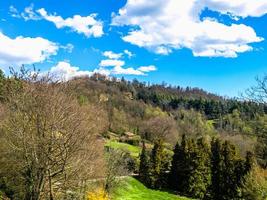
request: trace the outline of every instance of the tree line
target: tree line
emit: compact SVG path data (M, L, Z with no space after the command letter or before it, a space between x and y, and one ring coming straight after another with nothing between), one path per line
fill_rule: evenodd
M172 158L168 158L164 149L163 142L161 139L157 139L151 152L148 152L144 143L140 157L140 161L139 176L141 181L151 188L156 188L158 189L167 188L171 189L181 195L199 199L213 199L220 200L241 199L245 196L242 192L242 188L247 176L253 168L254 162L253 154L248 151L244 159L239 155L235 146L229 142L214 138L211 142L209 142L203 138L196 139L188 138L184 135L183 136L181 142L176 144Z

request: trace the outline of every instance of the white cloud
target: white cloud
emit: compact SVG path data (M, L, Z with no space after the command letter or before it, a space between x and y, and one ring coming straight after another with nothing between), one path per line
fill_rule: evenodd
M122 55L126 55L129 57L133 56L133 55L130 51L126 50L125 49L123 53L115 53L112 51L106 51L102 53L103 56L107 58L100 61L99 66L100 67L93 72L98 73L100 73L106 75L122 75L120 74L129 75L147 75L143 73L145 72L138 69L135 69L131 67L127 68L124 67L125 63L126 62L120 59L124 56Z
M18 18L22 18L26 21L31 20L39 20L44 19L51 22L55 24L55 26L59 29L67 27L71 28L71 30L76 32L80 34L84 34L87 37L100 37L104 34L103 29L103 25L102 21L96 19L97 15L95 13L88 16L83 17L79 15L75 15L71 17L64 19L62 17L55 14L48 14L46 10L43 8L41 8L35 11L34 8L34 4L30 4L30 6L24 8L24 11L20 13L12 4L9 8L9 13L10 13L12 17Z
M142 71L138 70L135 69L130 67L131 68L123 68L119 66L115 66L111 71L111 74L118 74L133 75L145 75Z
M142 66L137 69L142 72L147 72L156 71L157 69L154 65L150 65L148 66Z
M111 59L117 59L121 58L122 54L123 53L115 53L111 51L106 51L102 53L104 54L103 55L108 58Z
M147 75L144 72L138 69L138 70L131 68L124 68L120 66L115 66L111 69L109 69L102 67L96 69L92 71L88 71L86 70L84 71L79 69L79 67L72 66L69 62L65 61L60 61L47 72L43 72L42 75L46 75L47 73L51 74L54 79L56 80L63 81L67 81L72 79L76 77L82 77L91 76L95 73L99 73L107 76L114 75Z
M9 11L12 17L18 18L22 18L26 21L31 20L40 20L41 18L34 10L34 4L31 4L27 7L25 7L23 12L19 13L17 9L12 5L9 7Z
M206 18L200 21L200 15L205 8L225 14L238 17L245 17L249 16L256 17L261 16L267 12L267 0L258 0L257 2L249 0L184 0L158 0L154 1L138 0L127 0L126 5L120 9L117 15L113 14L112 24L116 26L131 26L130 30L122 39L137 46L146 48L156 53L165 55L170 53L175 49L186 48L191 49L195 56L205 56L214 57L218 56L229 57L236 57L238 53L242 53L253 49L251 43L259 42L264 39L258 36L252 27L242 24L236 24L226 25L217 21L216 19Z
M84 17L83 17L79 15L74 15L71 19L71 17L64 19L60 16L52 14L48 14L46 10L43 8L37 10L38 13L46 20L51 22L55 24L55 26L59 29L66 27L68 27L72 30L80 34L84 34L87 37L100 37L104 34L103 31L103 25L101 21L95 19L97 15L96 14L92 14L88 16Z
M68 44L64 46L65 45L60 46L60 47L69 53L73 53L72 52L74 48L74 45L70 43L68 43Z
M99 66L103 67L107 67L114 66L112 67L118 66L120 67L124 65L125 63L125 62L121 60L111 59L104 59L106 60L101 60L101 61L99 65Z
M111 71L108 69L101 67L99 68L94 70L93 73L95 73L102 74L107 76L111 75Z
M255 1L249 0L205 0L205 5L210 9L225 14L231 14L231 15L244 18L249 16L254 17L259 17L267 13L267 1L265 0L259 0Z
M126 48L124 51L124 54L128 56L128 58L130 58L134 56L134 54L128 50Z
M9 7L9 13L10 13L12 17L18 18L22 17L21 16L16 8L12 5Z
M63 61L59 61L58 64L50 69L49 73L51 73L54 79L62 81L67 81L72 79L76 77L90 76L94 73L93 72L87 71L83 71L78 68L79 67L71 66L69 62Z
M113 75L111 74L118 75L122 74L127 75L148 75L144 73L146 72L155 71L156 69L156 67L151 65L152 66L144 66L140 67L137 69L135 69L131 67L124 67L125 65L125 61L121 60L121 59L124 53L126 55L129 57L133 56L133 55L130 51L126 50L125 49L123 53L115 53L111 51L106 51L101 54L108 59L104 59L100 61L99 66L100 67L93 72L104 74L107 75Z
M85 70L85 71L79 69L79 67L72 66L68 61L60 61L54 66L49 70L49 72L55 80L63 81L67 81L72 79L76 77L90 76L94 74L95 73L99 73L107 76L114 75L148 75L144 73L146 72L155 71L156 67L152 65L150 66L143 66L136 69L135 69L131 67L126 68L120 65L110 65L111 68L107 68L107 66L100 66L100 67L93 70L94 71L89 71ZM44 72L43 75L47 74L47 72Z
M34 38L28 37L19 36L15 38L14 39L7 36L0 32L0 63L2 67L8 67L13 65L17 66L23 64L30 64L42 62L46 60L52 56L52 55L56 55L59 48L59 46L55 43L43 38L39 37Z

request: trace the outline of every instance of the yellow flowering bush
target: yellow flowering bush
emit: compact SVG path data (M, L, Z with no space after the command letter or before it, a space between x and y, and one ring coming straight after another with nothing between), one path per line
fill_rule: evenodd
M88 200L109 200L108 195L104 189L103 188L99 188L91 192L88 192L87 199Z

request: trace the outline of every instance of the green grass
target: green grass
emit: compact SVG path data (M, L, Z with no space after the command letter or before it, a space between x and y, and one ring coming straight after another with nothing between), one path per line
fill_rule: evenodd
M191 200L191 199L184 197L180 197L176 195L165 192L154 190L149 189L146 187L144 185L134 178L130 177L128 177L121 181L119 185L114 191L111 199L114 200Z
M136 146L135 146L125 143L118 142L109 140L105 145L106 146L107 146L114 149L119 149L129 151L130 154L134 157L138 157L140 152L141 152L141 148Z

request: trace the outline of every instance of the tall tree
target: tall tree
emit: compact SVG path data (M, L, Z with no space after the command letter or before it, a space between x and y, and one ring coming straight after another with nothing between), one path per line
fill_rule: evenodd
M256 80L256 85L251 87L252 88L247 89L246 93L245 98L248 98L250 100L255 101L261 104L265 105L265 110L267 107L267 74L266 74L262 77L257 77ZM260 162L261 166L267 168L267 129L266 124L267 118L265 114L260 120L264 123L258 122L256 131L258 136L258 138L260 145L258 145L257 152ZM266 109L265 112L266 114Z
M161 175L163 174L164 166L164 155L163 140L161 139L157 139L154 144L154 146L151 153L150 166L150 179L151 187L154 188L161 188L163 184Z
M140 159L139 174L140 179L143 183L148 185L149 183L149 172L150 168L149 163L149 158L148 153L146 149L145 143L143 140L142 146L142 150L140 155Z
M170 184L174 190L177 190L180 194L184 194L184 195L188 194L189 184L189 180L191 172L193 168L193 156L194 158L193 152L195 152L195 147L191 139L187 139L185 135L182 136L181 144L177 143L174 150L174 154L173 156L171 169L169 181L170 181Z
M251 169L252 162L251 164L252 157L251 159L251 154L248 153L246 161L240 158L234 145L227 141L221 143L220 139L212 140L211 172L212 170L212 195L213 199L224 200L233 199L237 199L241 197L240 188L244 179L246 175Z
M192 154L190 156L190 162L189 160L190 165L189 167L190 171L188 181L187 193L192 195L191 196L195 198L202 199L208 196L208 189L210 186L211 180L210 159L210 149L208 145L205 141L204 138L200 138L197 142L196 144L194 140L193 139L191 143L193 147L189 148L193 150L188 153Z
M38 77L34 74L30 73L18 78L16 76L13 80L19 79L21 87L13 87L12 83L6 92L5 101L7 110L4 121L1 125L3 133L0 138L5 147L1 154L2 161L1 166L6 166L6 168L1 168L0 174L5 170L6 174L14 177L8 181L16 180L16 185L20 185L24 195L18 199L38 200L43 196L51 200L55 198L55 191L63 195L68 188L72 188L79 187L81 180L85 180L96 171L91 171L97 163L98 157L98 151L96 137L91 119L94 119L88 113L87 109L80 107L75 97L70 93L67 94L66 85L53 82L49 77ZM93 159L95 163L91 163Z
M221 142L218 138L216 139L213 138L212 142L211 143L211 174L212 172L211 180L212 186L211 184L212 198L215 199L220 199L221 195L221 188L223 187L223 183L224 179L222 171L223 171L223 159L221 153L222 146Z

